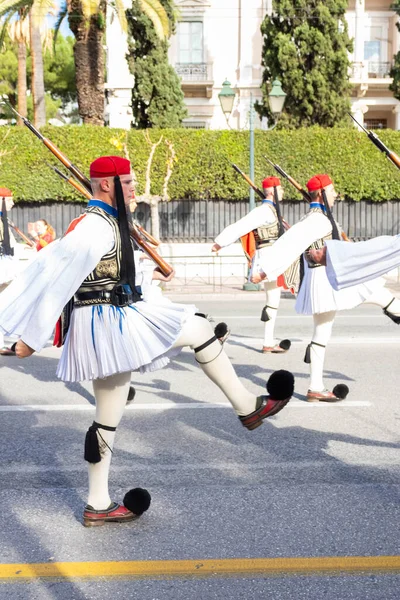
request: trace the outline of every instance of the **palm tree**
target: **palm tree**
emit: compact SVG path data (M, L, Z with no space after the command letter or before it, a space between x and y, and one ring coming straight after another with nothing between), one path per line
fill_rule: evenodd
M79 113L85 124L104 125L105 81L105 66L104 39L106 24L106 18L107 0L66 0L62 8L55 28L57 33L63 19L68 15L69 26L75 37L74 55L76 74L76 83ZM163 6L159 0L131 0L134 2L138 2L141 8L151 19L160 38L165 39L169 34L169 22L167 14ZM115 0L113 4L124 31L127 30L125 11L123 0ZM111 2L107 3L111 6Z
M17 93L18 112L25 118L27 115L27 69L26 65L27 59L27 45L29 42L29 20L26 18L27 14L25 9L21 8L18 12L18 18L10 23L7 29L11 41L17 44L18 68ZM22 119L18 118L17 123L20 127L24 125Z
M10 37L16 40L18 44L18 105L20 114L26 116L26 42L28 38L26 24L26 19L29 12L29 39L32 62L32 91L34 114L34 123L37 128L46 124L45 98L42 50L42 42L48 38L45 17L54 6L53 0L0 0L0 17L4 17L0 38L4 35L7 27Z

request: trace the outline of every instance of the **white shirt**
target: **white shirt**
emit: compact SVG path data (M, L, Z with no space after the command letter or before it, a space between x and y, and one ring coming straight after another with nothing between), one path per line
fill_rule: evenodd
M244 235L265 224L274 224L277 220L277 219L271 205L265 201L261 206L257 207L251 211L241 219L225 228L215 239L215 243L222 247L228 246L236 241Z

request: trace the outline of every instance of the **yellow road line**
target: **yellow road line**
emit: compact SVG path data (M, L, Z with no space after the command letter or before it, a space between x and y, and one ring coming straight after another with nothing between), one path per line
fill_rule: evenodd
M0 564L0 581L24 579L51 578L133 577L149 578L235 576L310 574L346 574L380 572L385 573L400 573L400 556L383 556L355 557L263 558L250 559L246 558L224 559L147 561L89 562L75 562L16 564Z

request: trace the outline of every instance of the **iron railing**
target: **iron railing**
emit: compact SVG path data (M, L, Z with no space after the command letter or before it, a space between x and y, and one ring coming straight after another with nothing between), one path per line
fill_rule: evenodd
M195 82L212 81L212 65L207 63L175 63L175 70L183 82Z

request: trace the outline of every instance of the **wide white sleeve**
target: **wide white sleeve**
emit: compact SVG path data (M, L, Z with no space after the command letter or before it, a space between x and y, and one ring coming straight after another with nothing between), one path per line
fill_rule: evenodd
M268 253L263 260L261 253L259 260L261 268L267 276L268 281L273 281L277 279L279 275L283 274L290 265L315 241L329 234L332 229L331 223L325 215L315 212L308 215L289 229L268 249Z
M215 239L215 243L222 247L228 246L236 241L244 235L266 223L270 224L274 224L277 220L275 215L269 204L264 204L254 209L244 217L224 229Z
M332 239L326 243L327 249L327 263L326 272L329 280L333 288L337 290L358 284L363 283L387 273L400 265L400 235L395 236L381 236L364 242L360 242L352 244L344 244Z
M27 345L39 352L51 336L56 323L64 307L80 286L83 281L97 265L103 255L110 251L115 243L112 228L102 217L94 214L87 214L72 231L62 238L53 242L41 250L32 262L10 285L0 296L0 330L7 334L17 334Z

